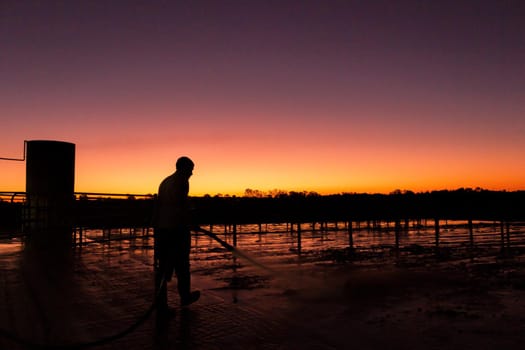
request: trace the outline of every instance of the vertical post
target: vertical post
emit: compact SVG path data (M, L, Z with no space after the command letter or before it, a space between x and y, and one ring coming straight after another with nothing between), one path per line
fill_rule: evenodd
M437 218L435 218L435 243L436 249L439 248L439 233L440 229L439 224L439 219Z
M468 221L469 239L470 243L470 247L473 248L474 244L473 227L472 219L469 219Z
M73 228L73 232L72 230L73 236L73 240L72 242L75 247L77 244L77 237L78 233L77 232L77 228Z
M349 246L350 250L353 250L354 246L353 248L353 224L351 220L348 221L348 226L349 242Z
M506 223L506 232L507 244L507 248L510 249L510 224L508 220Z
M501 246L501 250L503 251L505 247L504 229L504 222L503 219L500 223L500 230Z
M301 237L301 224L299 223L297 223L297 227L298 243L298 253L300 256L301 252L301 244L302 246Z
M399 219L396 219L395 222L395 246L396 252L399 248L399 239L401 227L401 224Z
M236 247L237 245L237 225L235 224L233 224L233 246Z

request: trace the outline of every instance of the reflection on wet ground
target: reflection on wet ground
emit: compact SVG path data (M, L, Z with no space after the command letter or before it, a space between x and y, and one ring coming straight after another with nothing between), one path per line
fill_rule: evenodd
M290 234L238 236L237 244L246 254L271 267L274 273L258 268L231 254L208 237L194 236L192 256L193 286L202 291L202 299L188 308L180 308L174 283L169 285L169 300L176 312L175 317L165 322L149 317L132 329L128 329L143 318L154 299L152 238L121 239L106 243L89 243L66 254L21 244L19 240L4 241L0 246L0 328L4 334L0 337L0 349L28 349L10 337L40 344L85 345L97 340L96 349L246 349L336 349L354 347L365 349L475 348L494 349L503 347L514 348L524 341L525 311L525 256L519 247L504 252L480 247L470 250L443 247L438 254L430 246L408 245L398 251L383 248L354 251L347 250L347 236L342 233L317 233L303 236L303 248L298 252L296 236ZM222 238L232 242L232 235L225 234ZM99 233L93 232L90 237L95 240ZM326 243L340 241L341 246Z

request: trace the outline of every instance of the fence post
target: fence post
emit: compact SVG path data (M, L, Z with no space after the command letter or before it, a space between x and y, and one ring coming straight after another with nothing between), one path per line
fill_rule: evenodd
M236 247L237 245L237 225L235 224L233 224L233 246Z
M500 223L500 230L501 246L501 250L504 251L505 247L504 229L504 222L503 219Z
M348 224L349 242L349 247L352 251L353 249L353 228L352 226L353 224L351 220L349 220Z
M473 248L474 244L473 227L472 219L469 219L468 222L469 238L470 244L470 248Z
M510 224L507 220L506 225L506 231L507 243L507 247L510 251Z
M302 246L301 237L301 226L300 222L298 223L297 224L297 228L298 244L298 253L300 256L301 252L301 244Z
M439 233L440 229L439 224L439 219L437 218L435 218L435 243L436 249L439 248Z
M399 219L396 219L395 222L395 230L394 228L395 234L395 246L396 252L399 248L399 238L401 227L401 223Z

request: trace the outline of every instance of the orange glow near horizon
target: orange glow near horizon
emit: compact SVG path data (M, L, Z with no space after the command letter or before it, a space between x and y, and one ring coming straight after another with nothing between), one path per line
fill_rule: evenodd
M389 193L397 189L421 192L436 190L479 187L491 190L525 190L524 165L505 161L505 157L488 153L481 159L458 153L452 156L448 153L428 155L428 151L413 152L397 158L385 148L362 152L357 156L352 157L343 149L319 149L315 151L295 154L290 145L265 146L258 148L252 145L219 157L215 152L228 149L215 146L214 152L207 146L200 149L196 147L185 152L160 151L153 147L109 147L105 153L96 149L84 150L81 143L77 145L75 192L127 193L142 194L156 193L158 185L162 179L174 171L175 159L180 155L188 155L194 159L196 166L190 185L190 194L196 196L221 194L242 196L247 188L268 192L275 189L286 191L312 191L322 194L353 193ZM2 161L2 181L0 191L25 191L25 163ZM520 154L506 154L510 160ZM278 151L287 148L287 153Z

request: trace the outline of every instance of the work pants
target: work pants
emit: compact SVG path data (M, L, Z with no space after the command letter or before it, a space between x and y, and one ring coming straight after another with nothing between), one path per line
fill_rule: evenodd
M158 264L156 270L156 288L158 288L163 279L165 282L158 292L158 304L160 308L167 307L167 291L166 286L167 282L171 281L174 271L177 279L177 289L181 299L187 298L190 293L191 284L190 277L190 264L189 259L191 243L191 233L185 224L172 229L163 229L155 228L154 235L155 242L154 246L156 259Z

